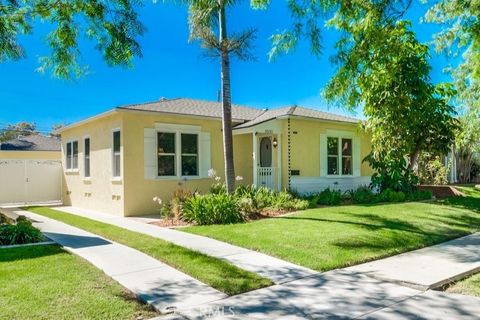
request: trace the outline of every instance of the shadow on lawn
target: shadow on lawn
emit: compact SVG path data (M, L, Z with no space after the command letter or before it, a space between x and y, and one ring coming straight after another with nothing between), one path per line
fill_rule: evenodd
M8 248L4 249L0 249L0 263L5 262L9 262L21 260L33 259L65 253L58 245L53 244L51 245L44 245L24 247Z
M377 215L371 214L355 214L354 218L367 219L371 222L370 223L358 221L351 220L347 220L329 219L308 217L294 216L279 217L278 219L297 220L306 220L318 222L325 222L346 224L353 225L365 228L373 231L381 229L386 229L402 231L424 235L436 235L441 236L442 234L438 234L426 231L413 224L403 220L383 217ZM349 217L350 213L346 211L342 211L337 214L343 214Z

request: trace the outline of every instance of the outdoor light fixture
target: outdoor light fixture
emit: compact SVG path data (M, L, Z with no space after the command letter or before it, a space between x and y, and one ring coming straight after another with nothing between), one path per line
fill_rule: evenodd
M278 145L278 142L276 138L273 138L273 146L275 149Z

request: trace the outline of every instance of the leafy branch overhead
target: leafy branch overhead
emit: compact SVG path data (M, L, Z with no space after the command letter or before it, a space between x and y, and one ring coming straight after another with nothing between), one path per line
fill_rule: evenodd
M47 42L52 52L47 56L40 58L41 66L38 71L51 70L55 77L64 78L76 77L84 73L87 69L82 65L78 39L85 34L88 38L96 42L96 47L102 54L106 62L111 65L117 65L130 66L134 57L142 57L140 46L136 39L145 32L145 28L138 19L136 9L141 5L141 1L131 0L109 0L100 2L93 0L62 1L56 0L38 0L26 1L0 0L0 62L9 59L18 59L25 56L25 51L18 39L18 34L31 34L34 21L40 19L53 25L53 30L48 34Z

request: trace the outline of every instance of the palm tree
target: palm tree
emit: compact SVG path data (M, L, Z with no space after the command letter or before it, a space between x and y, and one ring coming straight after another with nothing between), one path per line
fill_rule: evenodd
M241 60L247 60L253 58L249 51L251 46L251 42L255 37L255 30L251 29L239 34L227 34L227 26L226 9L232 7L237 2L234 0L187 0L189 15L190 41L200 41L202 48L206 49L207 55L213 57L220 58L221 64L222 122L226 188L229 193L234 190L235 178L233 147L231 99L230 62L230 55L234 55Z

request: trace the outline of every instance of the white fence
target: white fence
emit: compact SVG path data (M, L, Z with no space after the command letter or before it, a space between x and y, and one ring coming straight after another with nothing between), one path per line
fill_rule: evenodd
M15 205L38 204L61 203L62 193L62 167L60 161L48 160L20 160L0 159L0 205Z

